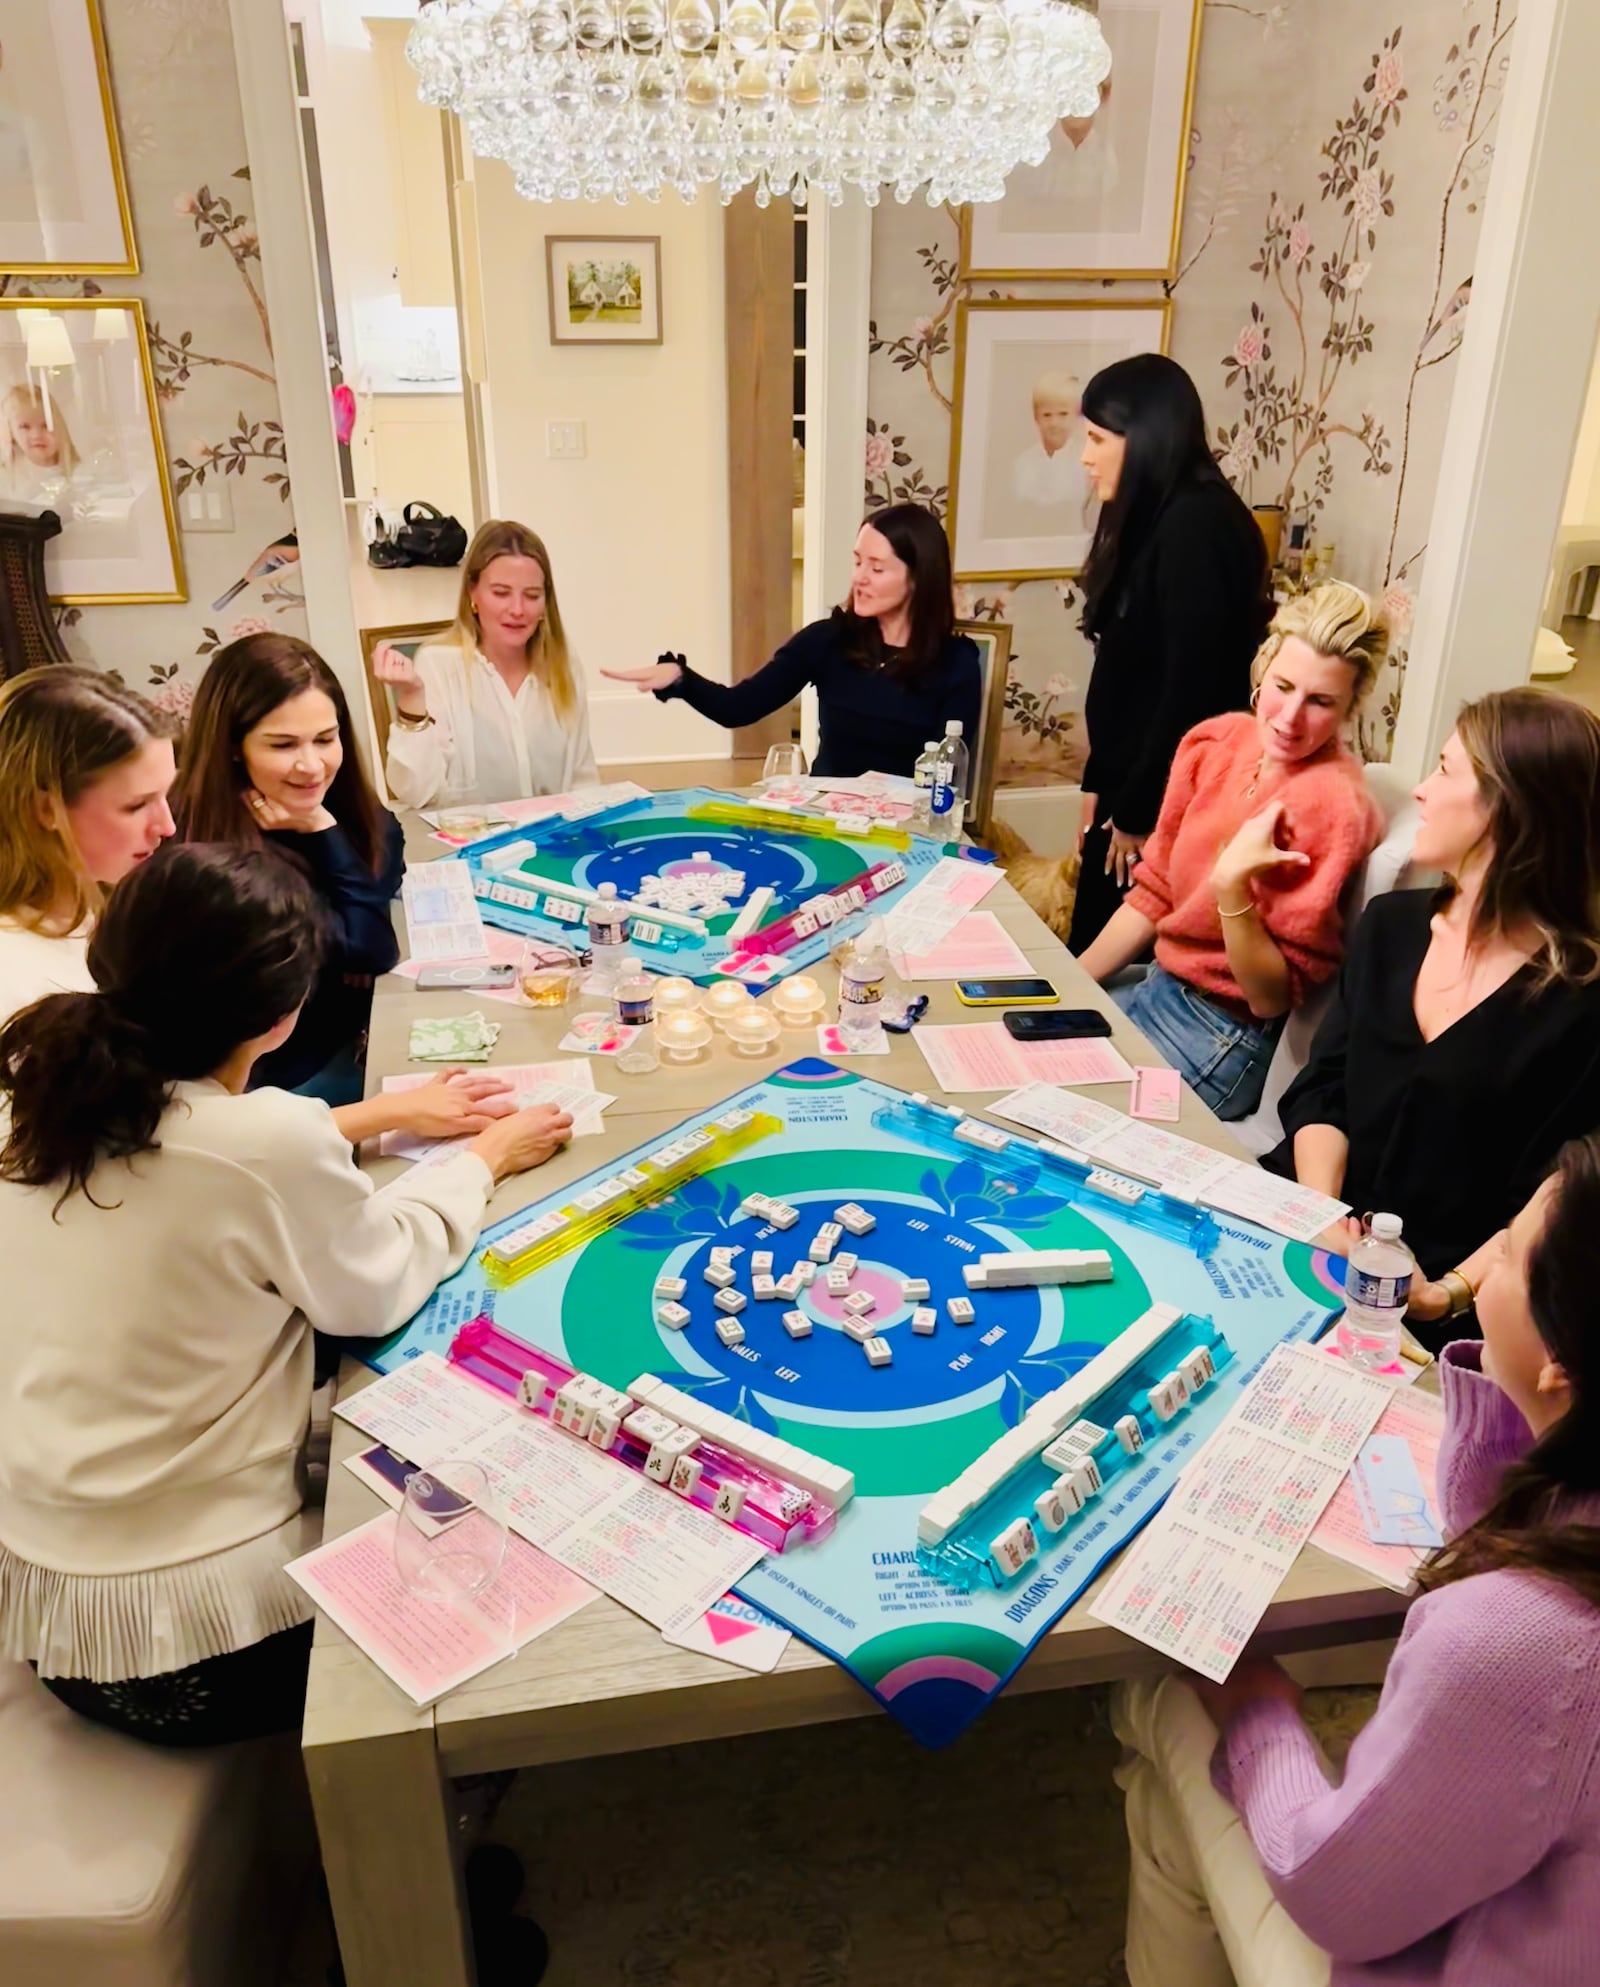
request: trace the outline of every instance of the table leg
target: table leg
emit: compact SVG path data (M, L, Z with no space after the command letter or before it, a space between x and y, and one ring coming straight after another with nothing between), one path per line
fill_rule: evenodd
M441 1771L431 1720L421 1728L323 1744L308 1725L304 1750L325 1872L348 1987L476 1987L450 1789Z

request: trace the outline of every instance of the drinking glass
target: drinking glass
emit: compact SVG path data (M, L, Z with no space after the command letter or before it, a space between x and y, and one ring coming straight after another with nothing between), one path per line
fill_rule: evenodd
M808 771L806 756L801 746L796 743L781 743L769 748L765 758L762 775L763 781L804 776Z
M403 1585L420 1599L462 1610L492 1588L504 1564L508 1543L507 1523L493 1508L487 1474L480 1464L449 1460L428 1471L414 1471L405 1479L394 1544L395 1565Z
M580 971L579 963L573 955L550 946L530 941L524 947L518 970L518 986L523 1000L528 1006L539 1009L560 1010L568 1006L575 991Z

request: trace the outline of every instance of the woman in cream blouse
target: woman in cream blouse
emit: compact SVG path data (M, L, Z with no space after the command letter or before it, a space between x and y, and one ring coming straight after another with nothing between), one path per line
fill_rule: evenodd
M282 1568L316 1537L302 1515L301 1454L310 1416L314 1328L353 1338L383 1336L409 1317L473 1247L496 1183L545 1160L567 1139L571 1119L539 1105L499 1119L446 1159L374 1190L324 1103L274 1088L247 1089L253 1062L285 1041L319 969L326 923L311 882L268 849L173 844L155 854L113 892L87 948L94 991L52 994L0 1029L0 1117L10 1117L0 1160L0 1261L5 1267L8 1329L0 1332L0 1659L33 1661L45 1686L81 1715L164 1746L217 1744L299 1725L314 1610Z
M398 802L414 807L484 804L570 791L597 781L584 686L566 644L547 550L539 537L515 521L490 521L477 532L465 560L456 624L448 636L408 657L390 643L381 645L373 656L373 674L394 693L394 711L387 756L388 785Z

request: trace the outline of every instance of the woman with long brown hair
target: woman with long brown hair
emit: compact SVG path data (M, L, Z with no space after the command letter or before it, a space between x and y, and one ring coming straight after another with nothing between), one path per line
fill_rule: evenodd
M90 930L108 889L150 856L175 829L167 798L176 774L170 726L144 698L94 669L51 666L23 673L0 689L0 1021L47 993L87 989L90 982L85 954Z
M330 918L331 942L315 986L287 1043L261 1058L255 1082L310 1089L332 1105L360 1097L360 1045L370 1016L371 980L394 966L400 954L390 910L404 871L400 823L379 803L359 758L343 686L315 650L297 637L265 632L229 644L215 655L197 687L173 800L179 832L185 841L273 848L296 863L310 879Z
M1426 1280L1413 1283L1412 1328L1431 1346L1460 1333L1487 1260L1486 1245L1529 1195L1563 1143L1600 1125L1600 719L1568 699L1524 689L1491 694L1465 707L1434 771L1416 791L1420 817L1412 860L1444 874L1443 888L1389 893L1372 903L1351 939L1336 999L1317 1032L1310 1061L1279 1106L1286 1139L1265 1163L1362 1210L1398 1213Z
M485 803L570 791L598 780L582 675L568 649L548 551L539 536L515 521L489 521L477 531L465 559L455 625L446 636L410 657L391 644L381 644L373 656L373 674L395 697L385 772L392 792L401 803L415 807Z
M1484 1341L1452 1343L1441 1360L1446 1418L1436 1486L1446 1545L1424 1569L1374 1717L1355 1741L1338 1785L1299 1716L1297 1687L1273 1662L1245 1658L1222 1686L1175 1678L1122 1686L1114 1703L1132 1854L1126 1967L1133 1987L1378 1987L1590 1987L1600 1944L1600 1663L1600 1342L1594 1300L1600 1285L1600 1136L1592 1133L1561 1150L1555 1170L1487 1250L1477 1309ZM1441 1152L1440 1170L1452 1175L1463 1159Z

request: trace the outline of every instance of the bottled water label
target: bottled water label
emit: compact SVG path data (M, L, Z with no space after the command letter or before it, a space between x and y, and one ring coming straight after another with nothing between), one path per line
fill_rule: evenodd
M936 781L932 786L930 798L932 813L936 816L945 815L951 811L956 801L956 789L952 783Z
M1352 1266L1346 1272L1346 1299L1348 1305L1365 1310L1403 1310L1407 1304L1412 1279L1410 1269L1399 1275L1380 1275Z
M883 980L870 981L854 980L841 976L839 983L839 1000L845 1005L874 1006L882 1002Z

